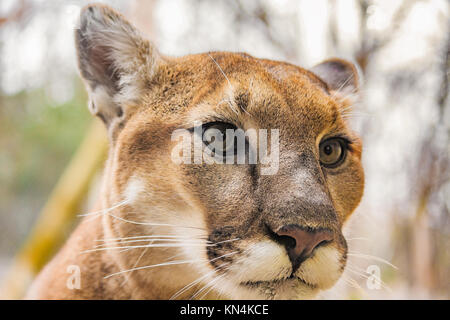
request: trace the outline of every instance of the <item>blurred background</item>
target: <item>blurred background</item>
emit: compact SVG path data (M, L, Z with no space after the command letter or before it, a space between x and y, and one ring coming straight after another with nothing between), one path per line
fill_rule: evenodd
M162 53L175 56L206 51L244 51L257 57L288 61L307 68L329 57L336 56L357 61L364 75L364 83L351 119L354 128L364 140L363 163L366 174L365 196L345 231L349 240L349 264L339 284L320 297L336 299L450 299L450 111L448 93L450 30L449 2L445 0L302 0L228 0L155 0L103 1L121 11L157 45ZM86 154L103 159L104 155L95 144L89 144L93 135L103 144L103 129L97 129L87 109L87 96L77 73L73 34L80 8L91 1L1 0L0 5L0 292L3 284L3 298L18 298L41 264L48 259L76 222L76 215L89 208L89 199L95 199L101 167L86 160ZM54 210L66 200L63 189L77 185L66 171L81 167L86 177L80 184L70 205L62 235L41 255L32 245L45 228L34 227L41 214L49 221L59 221ZM22 271L23 266L34 261L24 257L36 251L42 259L39 266ZM382 282L374 281L378 275Z

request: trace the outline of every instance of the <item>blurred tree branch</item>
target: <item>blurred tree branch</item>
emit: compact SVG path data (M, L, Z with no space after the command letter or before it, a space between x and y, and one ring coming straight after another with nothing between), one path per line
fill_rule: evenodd
M444 116L445 107L448 107L449 80L450 60L449 53L450 55L450 34L447 34L447 42L445 48L444 46L444 51L442 65L440 72L441 72L441 84L439 92L437 102L439 107L440 113L440 118L443 122ZM450 21L449 23L449 31L450 29Z
M391 20L392 21L390 26L380 38L372 37L367 28L368 10L372 1L368 0L359 0L361 19L361 46L356 55L356 60L364 73L372 55L377 51L388 44L394 37L408 15L412 7L416 4L418 0L413 0L403 1Z
M104 126L99 120L95 119L77 151L56 185L40 214L30 234L16 256L5 283L0 290L0 297L8 299L18 299L22 298L27 288L34 277L49 260L66 238L77 216L81 204L88 192L92 179L103 165L107 150L107 144Z
M273 36L272 31L271 33L272 28L269 19L270 15L264 6L260 4L255 8L253 12L248 12L242 5L241 1L232 2L236 4L235 13L237 25L243 24L241 22L250 18L254 20L258 25L260 25L264 35L269 42L282 52L283 52L287 59L292 59L296 58L296 53L295 48L290 46L288 47L283 43Z

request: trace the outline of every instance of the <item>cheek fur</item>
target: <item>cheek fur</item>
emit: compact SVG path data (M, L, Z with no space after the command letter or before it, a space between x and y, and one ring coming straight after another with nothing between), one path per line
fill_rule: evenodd
M236 282L240 282L269 281L277 279L282 279L288 277L292 270L291 264L284 248L272 241L266 240L253 244L249 244L247 249L244 250L242 254L238 256L236 260L229 269L230 275Z
M342 256L338 251L338 250L331 246L325 246L317 249L312 257L304 262L295 274L303 279L308 283L315 284L320 284L320 288L328 288L335 284L341 275L342 273L343 266L341 262Z

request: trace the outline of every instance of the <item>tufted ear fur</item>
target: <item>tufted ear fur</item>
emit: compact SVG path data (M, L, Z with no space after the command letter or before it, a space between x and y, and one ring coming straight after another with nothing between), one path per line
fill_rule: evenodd
M356 65L343 59L336 58L332 58L321 63L313 67L311 71L322 79L327 84L329 89L341 95L346 96L352 95L357 93L359 88L360 74Z
M116 125L126 119L129 106L138 103L143 91L149 86L152 77L161 59L157 51L148 40L144 39L136 29L117 12L106 6L95 4L83 8L80 14L79 28L75 30L75 38L78 57L78 65L89 92L90 100L89 107L92 113L100 117L111 132Z

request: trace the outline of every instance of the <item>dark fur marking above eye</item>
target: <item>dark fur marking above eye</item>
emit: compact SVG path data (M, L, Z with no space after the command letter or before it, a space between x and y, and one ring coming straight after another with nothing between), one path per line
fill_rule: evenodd
M248 92L244 92L237 95L234 99L236 104L241 110L245 112L248 106L249 102L249 94Z

